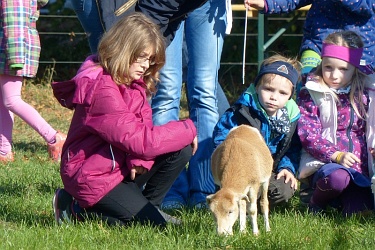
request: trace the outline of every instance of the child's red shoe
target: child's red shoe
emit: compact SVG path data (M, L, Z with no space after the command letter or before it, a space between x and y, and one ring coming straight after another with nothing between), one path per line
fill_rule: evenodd
M51 144L52 143L48 143L47 149L50 157L55 161L58 162L61 160L62 149L64 144L66 140L66 135L60 132L57 132L56 136L55 143Z
M0 162L5 162L3 163L9 162L13 162L14 160L14 156L13 152L8 152L10 153L4 154L0 153Z

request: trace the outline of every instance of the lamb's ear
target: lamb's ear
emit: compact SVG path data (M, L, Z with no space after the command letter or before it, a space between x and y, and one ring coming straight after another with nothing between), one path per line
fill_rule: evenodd
M248 202L250 202L250 201L247 195L244 194L241 196L241 200L244 199Z
M208 195L206 198L207 203L210 203L212 199L213 199L215 194L210 194L212 195Z

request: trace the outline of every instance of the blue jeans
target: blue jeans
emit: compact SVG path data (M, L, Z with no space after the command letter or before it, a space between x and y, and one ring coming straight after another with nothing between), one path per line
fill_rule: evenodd
M182 76L182 47L184 34L188 55L187 82L187 93L190 117L196 125L198 133L198 149L195 155L191 158L188 168L181 173L166 196L163 202L173 201L192 206L205 201L207 195L216 192L211 171L210 160L213 149L212 133L219 117L217 96L219 87L218 80L218 73L225 33L226 23L226 15L225 0L208 0L205 4L191 12L188 17L181 25L174 39L167 49L166 54L166 63L161 71L160 82L156 96L152 99L153 116L154 124L159 125L164 124L170 121L179 119ZM221 96L225 99L219 102L225 106L220 108L222 113L230 105L221 91Z
M71 0L71 3L78 18L83 28L87 34L90 49L92 53L96 53L100 39L105 30L104 25L101 21L101 18L100 18L97 0Z

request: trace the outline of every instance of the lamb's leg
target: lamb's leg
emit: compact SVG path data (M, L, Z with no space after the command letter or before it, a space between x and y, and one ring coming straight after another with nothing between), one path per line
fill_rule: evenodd
M244 199L240 199L239 202L239 216L240 230L241 232L245 232L246 230L246 205L247 201Z
M262 183L260 188L261 190L260 205L261 209L264 219L265 227L267 232L270 231L269 216L269 203L267 193L268 191L269 181L265 181L267 182Z
M254 188L250 187L249 194L249 198L250 202L248 207L248 211L251 218L251 221L253 233L254 235L258 235L259 233L259 231L257 221L257 198L258 188Z

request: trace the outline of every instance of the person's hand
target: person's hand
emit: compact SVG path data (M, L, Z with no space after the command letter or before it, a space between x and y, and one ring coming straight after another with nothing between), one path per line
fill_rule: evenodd
M370 147L369 149L372 156L375 157L375 149Z
M360 159L355 155L352 153L348 152L344 152L344 154L341 159L341 162L339 164L343 165L344 167L348 168L352 167L355 163L360 163Z
M244 4L245 8L250 9L250 7L254 8L258 10L263 10L265 8L265 4L264 0L244 0Z
M344 167L348 168L352 167L355 163L360 163L360 159L357 156L350 152L344 152L336 151L332 156L334 157L334 161L339 164L343 165Z
M141 166L135 166L131 169L130 174L131 180L134 180L137 174L139 175L147 173L148 170L145 168Z
M288 183L290 180L291 184L291 189L292 187L295 191L297 188L297 180L293 174L290 171L286 169L282 169L277 175L277 180L279 180L281 178L285 178L285 179L284 183Z
M195 138L194 137L192 144L191 142L192 150L192 154L193 156L196 152L198 148L198 139L196 135Z

